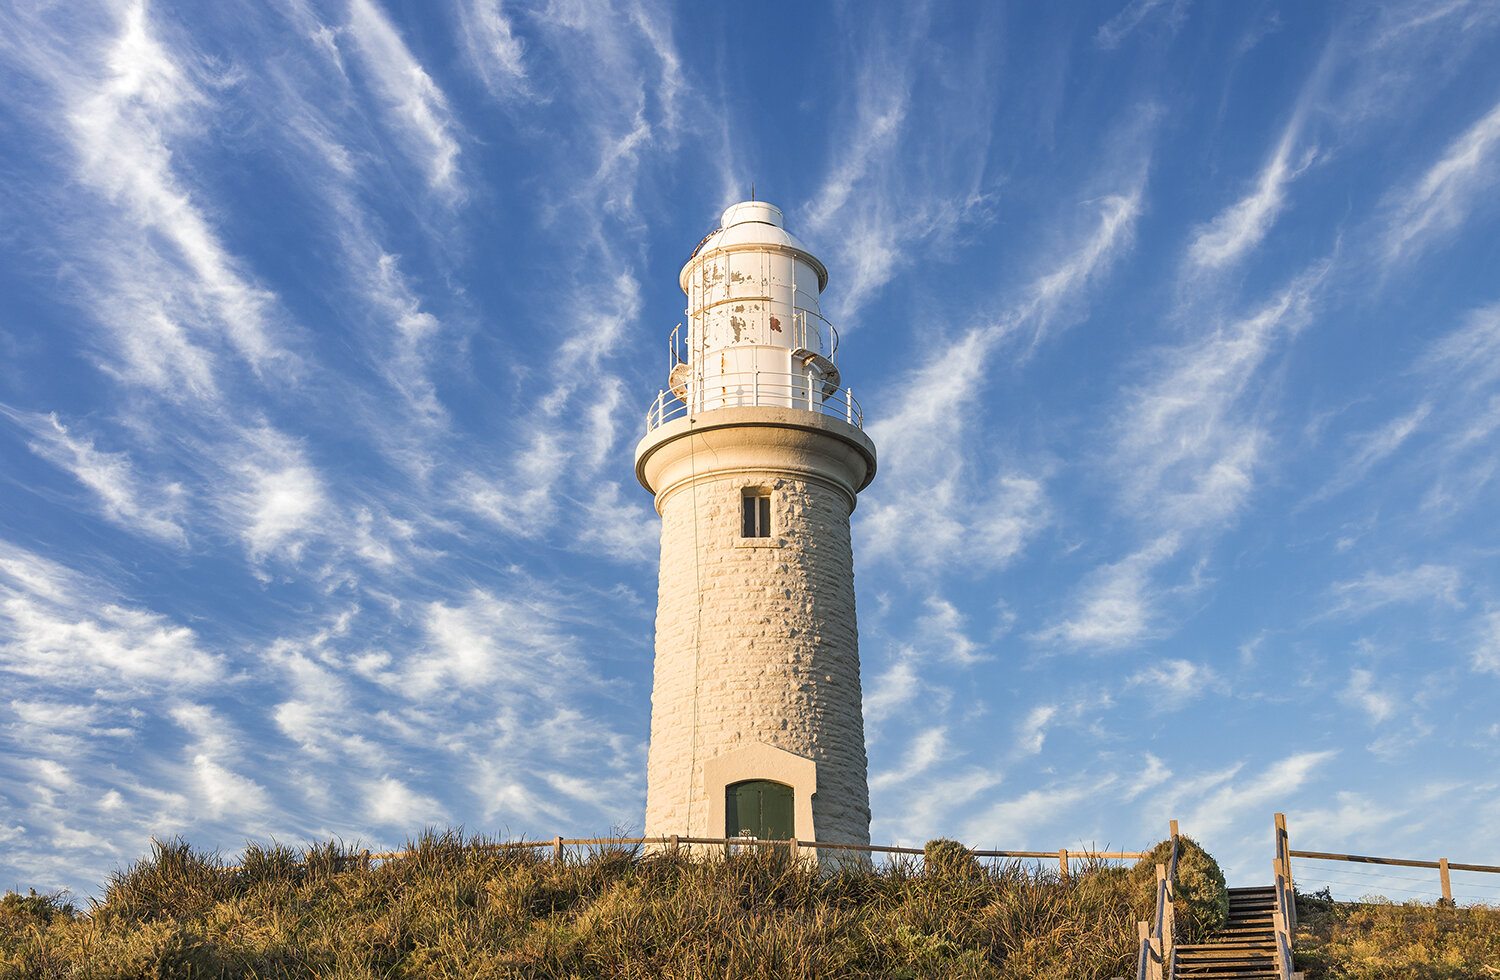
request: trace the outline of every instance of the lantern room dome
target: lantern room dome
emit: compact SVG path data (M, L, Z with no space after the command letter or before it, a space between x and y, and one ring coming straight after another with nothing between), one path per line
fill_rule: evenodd
M784 230L782 210L766 202L748 201L732 205L722 213L719 227L701 242L680 272L679 282L684 291L688 291L688 278L692 269L701 264L701 259L715 252L756 249L788 252L806 263L816 272L819 292L826 288L828 277L826 268L798 238Z

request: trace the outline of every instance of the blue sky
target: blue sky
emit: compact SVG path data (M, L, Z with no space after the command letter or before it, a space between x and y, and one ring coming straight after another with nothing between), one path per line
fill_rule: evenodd
M104 877L171 833L233 853L247 840L399 842L429 824L532 837L640 829L649 713L658 524L631 464L684 302L676 276L692 247L753 184L831 271L823 308L841 332L840 364L880 452L880 470L853 517L875 841L917 843L939 835L1005 848L1149 846L1175 816L1246 885L1267 876L1272 811L1288 812L1294 847L1500 864L1500 193L1500 7L1491 2L1336 3L762 4L338 0L16 3L0 13L0 886L99 893ZM1362 878L1326 867L1336 892L1435 895L1436 882ZM1500 882L1461 882L1460 899L1497 901Z

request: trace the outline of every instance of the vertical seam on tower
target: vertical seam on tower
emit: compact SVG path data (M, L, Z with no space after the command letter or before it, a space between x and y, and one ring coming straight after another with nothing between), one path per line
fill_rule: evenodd
M692 834L691 818L693 809L694 790L698 776L696 770L697 731L700 694L701 630L703 595L701 579L701 554L699 540L699 515L697 501L696 456L691 444L696 435L690 428L696 422L690 408L689 421L689 452L693 530L695 593L694 655L692 719L690 733L690 758L688 796L687 831ZM705 785L705 803L707 807L707 789ZM711 836L711 828L707 828L706 836Z

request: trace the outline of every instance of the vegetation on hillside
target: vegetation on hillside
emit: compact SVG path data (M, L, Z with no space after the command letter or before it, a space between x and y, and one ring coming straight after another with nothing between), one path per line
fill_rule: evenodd
M1068 878L1020 864L963 864L925 874L919 864L820 873L776 853L738 854L726 860L699 861L614 847L556 865L533 850L489 846L444 832L414 840L409 858L342 871L338 847L325 846L300 855L282 848L250 847L236 872L178 840L158 845L152 856L115 875L102 902L84 916L51 903L21 900L0 913L0 977L387 977L942 978L1105 978L1133 972L1136 923L1128 876L1087 869Z
M979 862L952 841L931 841L926 862L822 873L787 861L783 853L739 853L727 860L696 861L616 846L554 865L545 850L510 848L450 832L422 835L405 858L362 869L332 843L300 851L250 846L236 870L176 839L156 846L152 855L112 877L103 900L84 912L60 896L6 895L0 903L0 978L255 977L988 978L1103 978L1134 975L1136 921L1151 917L1159 848L1134 868L1085 867L1068 878L1028 865ZM1300 895L1296 964L1313 980L1500 980L1500 909L1386 903L1342 904ZM1179 937L1206 931L1223 918L1223 878L1212 858L1190 843L1179 858Z
M1414 902L1397 904L1375 897L1356 903L1335 903L1327 898L1326 890L1322 896L1297 896L1298 920L1295 941L1297 969L1306 970L1309 980L1475 980L1500 977L1500 908L1477 906L1458 908Z

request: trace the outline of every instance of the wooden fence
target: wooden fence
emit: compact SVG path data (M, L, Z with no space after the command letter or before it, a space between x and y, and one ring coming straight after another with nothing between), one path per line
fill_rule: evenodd
M711 838L668 835L657 837L562 838L467 845L466 849L489 850L522 850L549 849L552 861L565 861L569 849L605 849L650 847L674 853L697 846L710 847L725 854L743 850L783 850L799 857L803 851L922 857L924 848L798 840L768 840L748 837ZM1138 860L1146 856L1145 852L1109 852L1061 848L1055 851L967 849L977 859L1034 860L1057 861L1060 877L1069 877L1071 863L1077 861ZM416 851L409 849L372 854L369 850L339 856L336 860L340 868L356 867L369 868L372 863L410 858ZM222 870L234 871L240 868L232 866Z
M1443 902L1453 904L1450 871L1462 871L1488 873L1500 873L1500 866L1452 862L1443 857L1435 861L1356 855L1302 850L1288 850L1289 857L1304 859L1432 869L1437 869Z

